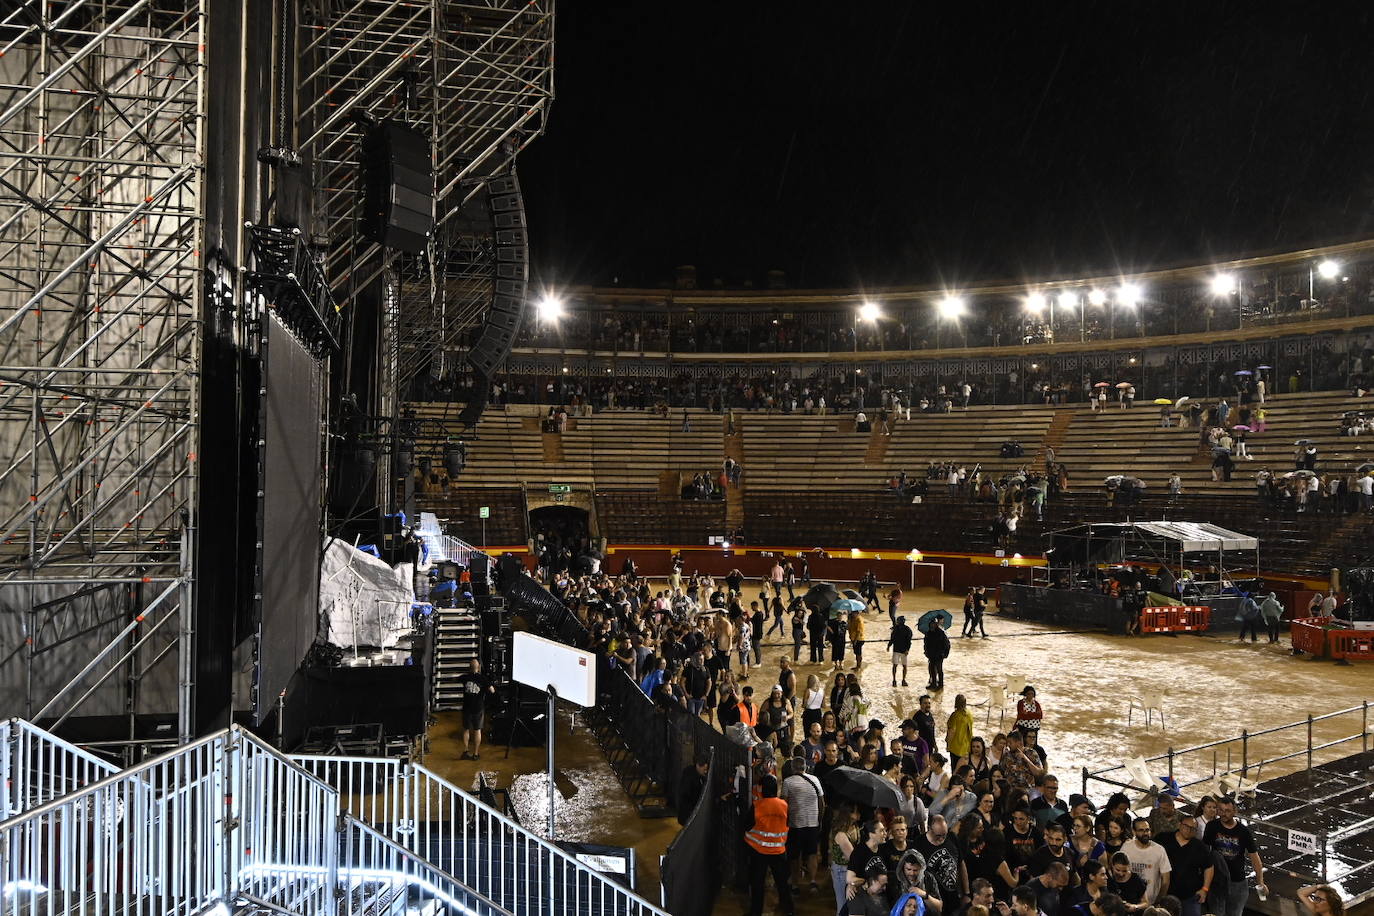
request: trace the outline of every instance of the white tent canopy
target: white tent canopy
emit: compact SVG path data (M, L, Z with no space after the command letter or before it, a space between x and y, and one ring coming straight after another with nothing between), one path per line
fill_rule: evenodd
M1258 539L1206 523L1169 521L1133 523L1135 528L1179 543L1183 551L1254 550L1258 548Z

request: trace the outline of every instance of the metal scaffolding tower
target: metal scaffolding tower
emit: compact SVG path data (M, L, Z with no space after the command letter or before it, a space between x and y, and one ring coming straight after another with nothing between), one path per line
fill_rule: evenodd
M0 22L0 699L5 714L51 720L80 715L178 711L185 730L189 684L189 608L193 582L190 532L198 482L196 471L204 117L204 11L199 0L106 0L98 4L27 0L8 4Z
M554 0L410 3L387 0L357 0L351 3L320 3L306 10L301 21L302 107L299 146L316 171L315 215L336 300L345 302L380 273L387 273L390 350L386 391L401 392L432 356L457 344L462 334L479 323L495 292L494 229L486 215L485 188L488 179L509 173L519 152L543 131L553 95ZM365 125L391 117L421 128L430 136L435 175L436 231L425 256L391 255L357 236L359 145Z

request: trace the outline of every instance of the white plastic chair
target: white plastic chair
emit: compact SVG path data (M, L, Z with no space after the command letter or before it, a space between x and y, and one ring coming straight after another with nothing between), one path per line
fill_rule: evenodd
M1005 693L1008 698L1020 697L1026 686L1026 679L1022 677L1007 676L1005 686Z
M1164 712L1162 708L1163 697L1161 693L1155 692L1130 697L1128 709L1128 727L1131 723L1133 710L1140 709L1146 716L1146 728L1148 729L1152 723L1152 714L1158 711L1162 730L1166 727Z
M1011 701L1001 685L991 685L989 689L988 697L982 705L986 706L987 712L985 724L989 724L992 711L996 710L999 714L999 731L1001 727Z

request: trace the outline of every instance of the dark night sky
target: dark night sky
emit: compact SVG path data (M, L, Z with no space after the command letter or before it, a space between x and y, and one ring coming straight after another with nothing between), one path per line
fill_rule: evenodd
M521 158L537 283L661 285L677 264L697 264L704 285L717 276L733 287L781 267L792 287L850 287L939 282L955 287L979 280L1138 269L1354 238L1374 230L1374 4L1284 4L1285 13L1246 3L965 4L873 3L842 11L840 4L609 3L565 0L558 7L557 93L548 130Z

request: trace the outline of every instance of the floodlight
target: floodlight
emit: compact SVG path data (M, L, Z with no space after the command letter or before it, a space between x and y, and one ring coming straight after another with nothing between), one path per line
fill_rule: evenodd
M1130 283L1124 283L1116 290L1116 297L1118 304L1129 306L1133 306L1137 304L1141 297L1141 289L1138 285Z
M1340 264L1331 260L1325 260L1319 264L1317 268L1319 275L1325 279L1334 279L1338 274L1340 270Z
M1026 311L1033 314L1039 315L1044 311L1047 305L1047 299L1044 294L1036 292L1027 296L1024 305Z
M1088 297L1090 303L1096 306L1101 306L1105 304L1107 299L1107 295L1105 291L1098 289L1094 289L1089 292Z
M938 304L939 313L941 318L954 319L960 317L965 313L965 303L962 298L955 296L948 296L941 300Z
M563 315L564 311L562 300L556 296L550 294L541 298L537 304L537 310L539 318L544 321L555 321Z
M1058 303L1061 307L1068 308L1072 308L1078 304L1078 295L1070 291L1064 291L1058 295Z
M1213 295L1218 296L1227 296L1235 293L1237 288L1236 282L1234 276L1227 274L1218 274L1211 279L1211 290Z
M858 317L865 321L877 321L881 316L881 310L877 303L869 301L863 302L858 311Z

